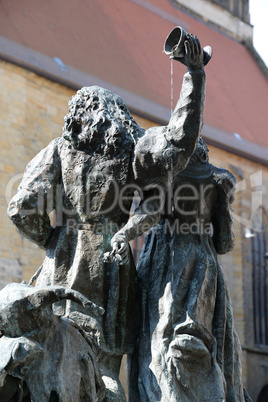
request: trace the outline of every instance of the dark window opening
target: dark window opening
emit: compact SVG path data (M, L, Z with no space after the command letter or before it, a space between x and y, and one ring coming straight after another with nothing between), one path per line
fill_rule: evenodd
M268 275L267 230L266 226L262 222L262 214L258 214L255 219L254 226L256 229L252 231L251 244L252 266L252 275L253 297L254 330L254 334L255 344L268 346Z
M268 400L268 385L265 385L262 389L258 397L257 402L267 402Z
M59 402L59 398L57 392L55 391L51 391L49 402Z

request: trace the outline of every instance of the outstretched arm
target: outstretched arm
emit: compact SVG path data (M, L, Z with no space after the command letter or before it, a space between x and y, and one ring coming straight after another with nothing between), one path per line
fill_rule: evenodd
M56 189L60 172L60 160L57 147L57 140L54 140L33 159L27 166L21 183L16 194L12 199L8 207L8 214L10 218L17 227L21 234L41 247L45 247L53 230L50 224L49 213L55 208L55 201Z
M186 55L184 61L188 68L188 72L184 76L182 87L179 100L169 122L168 126L164 127L155 127L147 130L144 136L139 140L135 149L135 154L133 166L136 183L144 189L155 186L156 191L160 186L164 191L166 183L170 178L170 173L173 176L185 169L191 156L195 149L203 123L203 114L205 99L205 89L206 77L203 64L203 52L198 38L189 34L188 39L185 43L185 51ZM114 253L119 253L123 264L128 260L128 250L127 243L145 232L158 223L161 213L163 196L159 198L142 203L129 220L127 224L112 238L111 243Z
M185 43L186 50L185 63L188 68L188 72L184 75L182 87L179 100L170 119L166 136L167 140L175 146L184 150L184 158L188 160L194 151L203 123L203 115L205 100L205 89L206 77L203 64L203 51L198 38L188 34L188 39Z
M188 68L188 72L184 76L180 97L175 109L167 126L150 128L138 142L135 151L134 168L135 178L138 184L142 186L154 182L165 182L169 170L174 175L181 171L186 167L191 156L195 149L203 123L203 114L205 99L205 89L206 77L203 64L203 51L197 37L190 35L185 43L185 52L186 50L185 63Z

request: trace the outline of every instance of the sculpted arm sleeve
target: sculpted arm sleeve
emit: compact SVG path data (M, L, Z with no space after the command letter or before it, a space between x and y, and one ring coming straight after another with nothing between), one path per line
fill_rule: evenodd
M224 254L232 250L235 244L235 238L233 224L233 208L232 204L234 200L235 196L236 184L236 179L234 175L230 172L226 171L219 172L221 173L216 173L215 178L217 189L217 202L215 206L214 216L213 221L213 241L217 254Z
M165 181L169 170L174 175L185 169L193 152L194 152L202 127L203 121L203 114L205 99L205 91L206 75L203 69L198 70L188 71L184 76L183 83L179 100L169 122L168 126L162 127L155 127L147 130L145 134L138 142L135 150L134 165L134 171L136 180L140 184Z
M188 161L194 150L203 125L203 115L205 100L206 75L204 69L200 69L200 70L188 72L184 75L182 87L179 100L168 124L166 136L167 140L178 149L183 149L183 153L180 157ZM186 165L185 161L178 161L178 164ZM181 167L178 168L182 171Z
M159 199L155 199L151 198L153 199L141 203L141 205L136 209L134 213L123 228L115 234L111 242L112 243L116 241L128 243L136 238L140 236L158 223L160 219L161 213L161 203Z
M12 199L8 207L8 214L10 218L17 227L21 234L41 247L45 247L48 240L53 229L50 224L49 214L54 208L55 193L60 173L60 160L57 149L57 140L54 140L33 159L27 166L21 183L16 194Z

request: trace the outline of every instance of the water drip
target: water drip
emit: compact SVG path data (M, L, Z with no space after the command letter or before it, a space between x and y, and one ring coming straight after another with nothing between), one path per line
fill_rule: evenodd
M171 59L171 116L173 112L173 59Z
M172 196L171 194L171 214L172 222L173 224L174 214L174 210L173 191L173 176L174 174L173 159L171 155L171 179L169 184ZM173 99L174 95L173 80L173 59L169 59L171 60L171 105L171 115L172 117L173 109ZM172 271L171 284L173 283L174 277L174 250L172 250L171 255L171 261Z
M173 186L174 179L173 181L174 176L174 172L173 159L171 155L171 179L170 183L171 189L171 213L172 225L174 222L173 223L174 217L174 202L173 195L174 197ZM171 258L172 268L174 264L174 250L172 250L172 254ZM173 268L172 270L172 283L173 281Z

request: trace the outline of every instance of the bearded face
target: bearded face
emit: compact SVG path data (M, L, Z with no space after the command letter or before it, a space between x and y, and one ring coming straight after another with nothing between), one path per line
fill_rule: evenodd
M69 113L64 117L65 124L63 128L63 137L67 140L71 142L74 148L88 152L94 152L108 154L112 155L122 151L122 147L126 150L133 147L137 140L144 130L139 127L130 114L120 97L107 90L96 86L94 87L85 87L78 91L76 95L71 98L69 102Z

